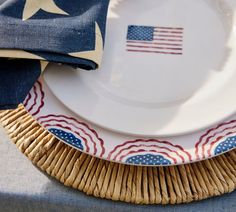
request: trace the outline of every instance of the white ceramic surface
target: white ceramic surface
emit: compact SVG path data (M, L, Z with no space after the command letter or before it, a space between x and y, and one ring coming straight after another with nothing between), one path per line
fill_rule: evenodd
M178 135L202 129L221 121L236 112L236 100L234 96L236 88L236 15L236 0L230 0L132 0L126 1L112 0L110 5L108 18L106 38L103 61L100 70L87 72L82 70L75 70L66 66L51 65L46 71L44 77L47 84L55 96L68 108L84 119L110 130L132 135L153 137ZM147 32L145 28L137 28L138 27L147 26L154 31L153 40L149 41L144 40ZM131 33L127 30L137 30Z

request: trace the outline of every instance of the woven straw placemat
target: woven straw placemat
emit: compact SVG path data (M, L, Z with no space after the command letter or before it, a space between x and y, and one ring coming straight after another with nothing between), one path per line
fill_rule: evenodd
M80 190L89 195L93 195L97 197L139 204L171 204L186 203L201 200L226 193L232 192L236 187L236 149L223 155L207 160L190 164L166 167L143 167L123 165L96 158L81 152L61 142L37 123L27 112L22 105L16 109L7 111L0 111L0 121L12 140L21 151L38 167L67 186Z

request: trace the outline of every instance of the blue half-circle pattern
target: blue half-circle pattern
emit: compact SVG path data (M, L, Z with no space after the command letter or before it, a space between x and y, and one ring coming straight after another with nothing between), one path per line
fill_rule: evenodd
M138 155L130 157L126 160L126 163L140 165L170 165L171 163L171 161L165 158L161 155L147 154L143 155Z
M215 149L214 154L217 155L228 151L234 148L236 148L236 136L232 136L230 137L229 137L224 141L219 144Z
M71 145L75 146L75 147L80 149L83 150L83 146L80 139L76 138L72 133L69 133L59 129L52 128L50 129L49 130L49 131L59 138Z

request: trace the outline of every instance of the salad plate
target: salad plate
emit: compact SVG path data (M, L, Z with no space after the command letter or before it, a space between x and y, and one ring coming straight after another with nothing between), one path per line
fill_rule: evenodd
M112 0L109 7L107 22L106 42L104 48L104 56L100 70L94 71L75 70L66 66L51 65L46 70L44 76L45 81L52 92L64 105L76 114L89 122L111 131L128 135L153 138L162 137L176 136L201 130L214 125L233 115L236 111L236 98L233 97L236 89L235 79L236 75L236 4L234 0L158 0L148 0L126 1ZM95 33L99 34L99 30Z

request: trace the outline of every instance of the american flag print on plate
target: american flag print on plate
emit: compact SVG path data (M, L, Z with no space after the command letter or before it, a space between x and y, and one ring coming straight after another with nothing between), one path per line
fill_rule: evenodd
M126 49L128 52L151 53L163 54L172 55L182 55L183 53L183 28L172 27L150 26L129 25L128 28L127 34Z

